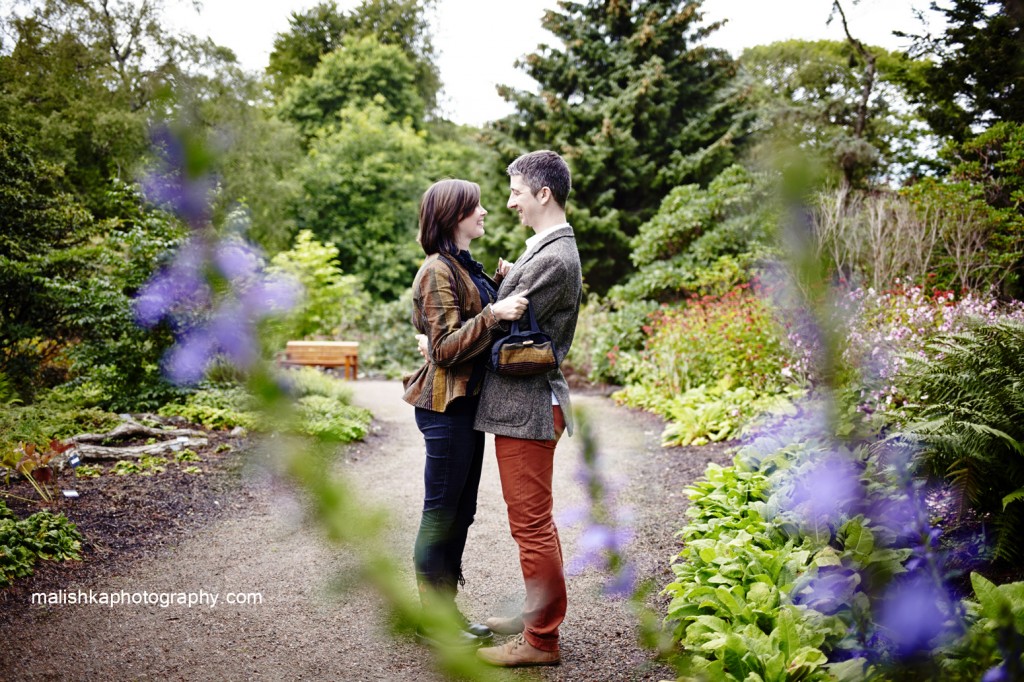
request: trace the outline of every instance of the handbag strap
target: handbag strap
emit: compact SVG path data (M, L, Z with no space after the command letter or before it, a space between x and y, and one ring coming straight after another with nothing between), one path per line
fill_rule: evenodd
M528 327L524 330L520 327L519 323L524 318L513 320L511 324L510 333L515 334L519 334L525 331L532 332L540 332L540 329L533 312L532 305L528 303L526 312L526 316L528 320Z

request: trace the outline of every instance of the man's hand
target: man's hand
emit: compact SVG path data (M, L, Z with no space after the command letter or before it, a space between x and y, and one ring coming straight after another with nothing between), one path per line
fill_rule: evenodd
M416 338L418 346L418 350L422 357L428 360L428 353L427 355L428 345L428 337L424 334L417 334Z

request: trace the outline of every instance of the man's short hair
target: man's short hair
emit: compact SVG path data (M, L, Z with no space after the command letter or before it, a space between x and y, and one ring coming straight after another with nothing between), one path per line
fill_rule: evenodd
M547 150L540 150L521 155L507 167L508 177L521 176L534 195L544 187L548 187L558 205L564 208L571 188L571 175L567 164L562 157L553 151Z

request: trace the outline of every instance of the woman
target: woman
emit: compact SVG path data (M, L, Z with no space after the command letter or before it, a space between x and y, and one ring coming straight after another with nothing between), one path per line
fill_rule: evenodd
M486 210L481 206L479 185L460 179L444 179L430 186L421 199L418 240L427 256L413 282L413 324L427 339L427 362L405 382L404 400L415 406L415 419L426 443L425 494L422 515L414 550L414 562L423 608L436 614L447 610L463 625L456 641L438 641L440 634L421 627L416 635L428 644L479 644L492 634L485 626L469 623L454 606L457 586L463 583L461 563L469 526L473 523L483 458L484 434L473 429L486 356L501 322L518 319L526 309L527 299L517 296L496 302L497 283L485 274L481 265L470 257L470 241L483 235Z

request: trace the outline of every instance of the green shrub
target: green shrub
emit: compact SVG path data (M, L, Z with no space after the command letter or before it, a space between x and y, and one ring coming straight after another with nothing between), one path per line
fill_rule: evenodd
M31 443L40 444L49 443L51 439L63 439L84 433L106 432L122 422L116 415L95 407L74 407L60 402L46 400L45 395L42 400L31 405L24 406L14 405L0 406L0 461L8 462L19 443Z
M655 412L671 421L663 438L666 444L699 444L737 436L741 426L763 410L790 409L788 399L800 395L799 377L790 370L794 360L768 303L742 285L720 297L708 296L692 300L680 308L663 307L650 316L650 324L643 327L647 339L644 351L638 354L625 353L614 356L617 371L627 386L614 395L618 401Z
M338 263L339 249L333 244L324 244L315 240L311 231L303 230L296 237L292 248L273 257L268 272L286 274L293 277L303 286L304 297L284 318L269 325L267 342L273 350L283 349L286 341L313 338L352 339L370 307L370 299L357 276L344 274Z
M298 399L299 422L297 427L301 433L326 441L349 442L362 439L366 434L371 418L370 413L362 408L357 408L335 398L315 395L308 395Z
M901 377L911 402L903 408L902 416L907 422L901 431L904 438L919 445L915 457L919 469L929 476L948 480L971 508L992 518L996 529L996 556L1009 561L1024 559L1024 547L1019 540L1024 530L1024 324L1012 320L990 325L978 324L961 333L940 336L926 346L922 355L909 356Z
M0 500L0 587L8 585L12 580L32 575L36 559L56 561L80 560L83 537L75 525L62 514L55 515L48 511L39 512L19 521Z
M618 358L624 353L640 352L645 337L643 329L651 312L657 309L657 304L650 301L635 301L613 305L609 300L591 300L581 307L574 338L566 361L573 370L592 381L617 384L624 383Z
M416 369L424 362L418 351L415 336L417 332L411 322L413 309L411 288L407 287L397 300L385 303L375 303L372 311L366 318L363 329L357 339L360 343L359 355L360 371L372 374L378 374L390 379L397 378Z
M252 399L244 389L237 385L221 385L203 384L201 388L187 396L183 402L168 403L160 407L158 413L163 416L180 416L188 422L215 429L229 429L238 426L249 429L255 428L259 422L257 414L251 409Z

